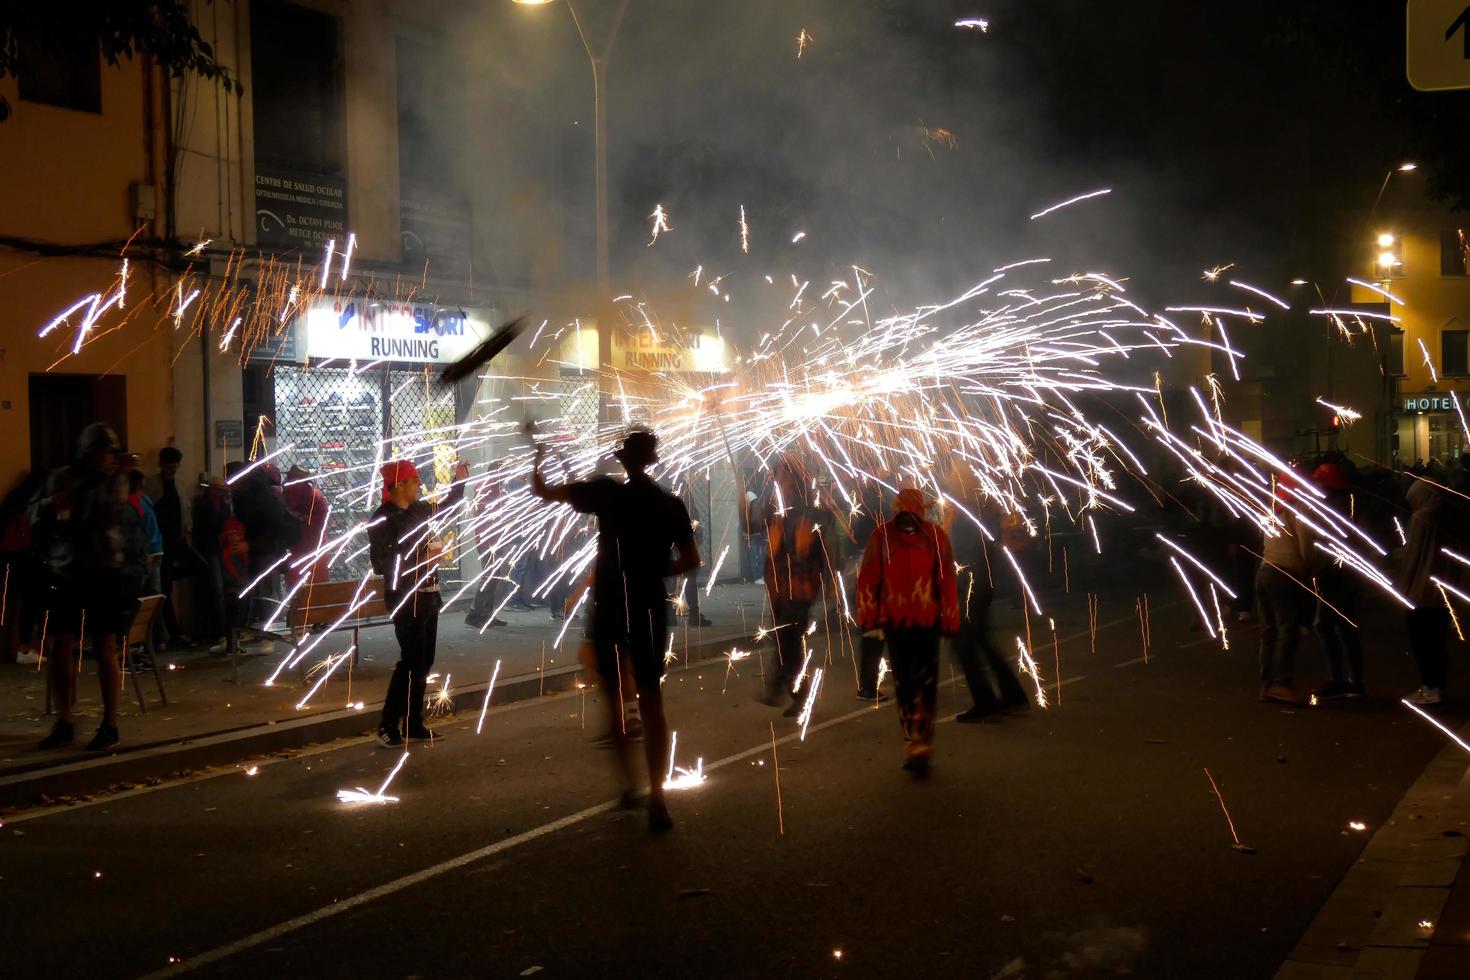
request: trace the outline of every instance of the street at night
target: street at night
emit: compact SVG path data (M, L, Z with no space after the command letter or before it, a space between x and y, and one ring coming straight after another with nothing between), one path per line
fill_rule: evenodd
M1461 0L1081 3L1039 0L61 0L0 6L0 977L963 977L984 980L1466 980L1470 961L1470 6Z

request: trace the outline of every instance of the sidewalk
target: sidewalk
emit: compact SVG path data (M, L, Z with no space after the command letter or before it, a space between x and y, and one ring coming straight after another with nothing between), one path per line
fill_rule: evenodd
M98 790L120 779L159 778L185 765L209 764L207 758L187 759L166 749L189 743L216 748L208 757L218 759L229 752L224 743L235 742L235 758L367 731L373 727L398 653L391 625L362 630L360 663L342 666L299 708L317 678L299 670L282 673L270 688L264 684L290 650L280 644L268 655L241 656L238 683L229 656L212 656L200 650L170 651L158 656L169 703L161 706L152 672L139 674L148 712L140 712L130 677L125 677L118 717L123 741L116 751L99 756L83 749L101 714L94 668L84 665L75 709L78 737L74 748L43 753L34 748L54 720L45 714L45 674L34 667L0 664L0 806L34 801L37 793L78 792L84 784ZM546 610L503 610L500 616L508 625L479 632L466 626L458 607L441 618L431 695L447 687L462 714L469 701L479 705L496 661L502 663L496 682L496 702L567 689L576 683L580 618L567 627L559 648L555 645L565 623L552 621ZM682 662L717 655L749 639L759 624L765 593L762 585L720 584L703 601L702 612L714 625L700 629L677 619L673 624L673 649ZM350 632L330 634L307 658L314 663L345 651L352 641ZM238 744L264 729L273 736L246 746ZM59 772L77 777L48 784L42 775ZM99 782L95 772L104 767L118 778ZM130 758L147 766L117 766Z

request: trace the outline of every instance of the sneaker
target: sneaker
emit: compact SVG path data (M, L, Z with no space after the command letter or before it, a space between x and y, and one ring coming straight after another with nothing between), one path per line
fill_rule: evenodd
M868 702L883 703L889 700L890 696L886 693L881 691L873 692L864 691L860 689L856 696L858 700Z
M464 621L467 626L473 629L479 629L485 626L488 617L474 614L467 614Z
M500 619L492 619L490 623L491 627L505 627L509 624L505 621Z
M1343 682L1335 680L1328 680L1316 688L1312 693L1317 700L1321 701L1342 699L1348 696L1349 686Z
M1290 685L1283 683L1273 683L1266 688L1264 696L1267 701L1299 706L1305 703L1303 697Z
M1426 687L1422 687L1407 697L1408 702L1418 705L1431 705L1440 703L1442 700L1442 693L1440 689Z
M38 744L38 750L48 750L71 745L75 738L75 731L72 723L58 720L54 725L51 733Z
M29 650L19 650L16 655L16 662L18 665L31 666L39 665L41 657L39 651Z
M977 704L957 715L955 720L959 723L976 723L999 722L1004 718L1004 710L997 708L983 708Z
M104 722L99 727L91 740L86 747L88 751L102 751L113 747L118 744L120 736L117 727Z
M929 776L932 765L930 755L912 755L907 757L901 767L911 773L915 779L922 780Z
M228 640L220 640L209 647L207 652L212 655L223 655L229 652Z
M1360 699L1364 697L1364 688L1361 682L1346 682L1344 685L1344 692L1342 696L1346 699Z
M377 737L378 741L381 746L391 748L401 748L404 744L404 740L402 736L396 728L379 727Z
M416 726L410 726L408 733L408 740L416 742L428 742L444 739L443 735L427 728L425 725L420 724Z

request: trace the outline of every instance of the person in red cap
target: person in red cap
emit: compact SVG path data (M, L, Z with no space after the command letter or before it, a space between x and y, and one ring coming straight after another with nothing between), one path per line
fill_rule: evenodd
M437 512L453 507L462 499L469 471L466 462L457 462L451 489L436 505L420 499L422 488L416 467L408 460L395 460L382 466L383 502L373 515L368 529L370 559L374 573L382 577L384 597L392 618L401 656L389 683L378 734L379 742L386 747L402 747L404 740L427 741L437 736L424 725L422 717L427 676L434 663L439 609L441 605L437 568L440 546Z
M905 768L919 778L927 777L931 765L936 709L940 636L954 636L961 627L955 563L949 538L943 529L925 519L925 499L920 489L909 487L898 492L893 520L880 526L867 543L859 573L857 599L859 624L862 631L883 630L897 687L897 698L906 746Z

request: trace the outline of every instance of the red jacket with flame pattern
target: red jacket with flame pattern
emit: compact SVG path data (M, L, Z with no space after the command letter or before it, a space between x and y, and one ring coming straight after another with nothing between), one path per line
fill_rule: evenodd
M870 539L864 553L857 584L857 614L861 628L866 631L882 628L934 628L947 635L957 633L960 623L956 570L949 538L941 528L925 521L919 521L915 530L903 531L896 520L879 526Z

